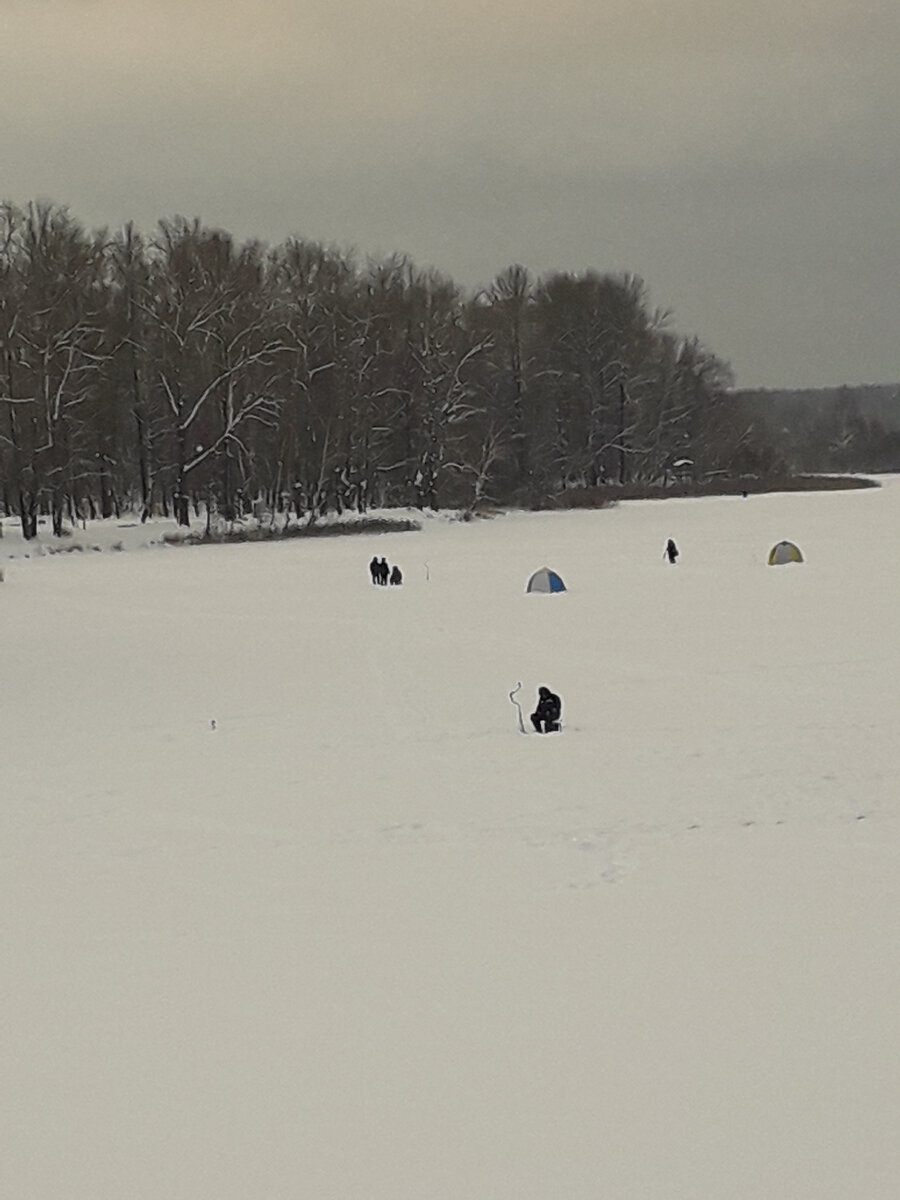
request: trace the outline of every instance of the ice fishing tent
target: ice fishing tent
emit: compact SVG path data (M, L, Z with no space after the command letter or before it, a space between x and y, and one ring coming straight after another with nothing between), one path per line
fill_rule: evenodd
M555 572L545 567L534 573L530 578L526 588L526 592L545 593L545 594L565 592L566 588L562 578Z
M769 553L768 562L769 565L779 565L796 562L803 562L803 556L800 550L794 543L787 541L781 541L775 545Z

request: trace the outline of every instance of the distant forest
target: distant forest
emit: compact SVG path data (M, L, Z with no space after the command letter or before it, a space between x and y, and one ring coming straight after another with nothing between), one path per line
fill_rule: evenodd
M645 284L632 274L556 273L537 278L515 264L475 295L434 270L419 270L406 256L361 261L349 252L294 238L272 249L184 219L161 221L152 237L129 225L117 233L87 232L63 206L32 203L23 208L7 203L0 208L0 506L33 538L42 515L61 533L64 522L136 511L189 521L192 509L230 522L261 509L300 518L389 506L474 509L478 504L544 506L577 489L770 474L778 470L889 469L883 444L897 433L842 396L836 417L816 402L796 411L770 394L730 393L730 369L697 339L673 331L670 314L649 307ZM805 423L788 436L799 410ZM872 454L863 453L863 426Z
M816 472L859 472L884 473L900 471L900 388L899 384L848 386L813 390L735 391L732 397L757 438L771 443L776 459L774 466L777 471L789 474Z

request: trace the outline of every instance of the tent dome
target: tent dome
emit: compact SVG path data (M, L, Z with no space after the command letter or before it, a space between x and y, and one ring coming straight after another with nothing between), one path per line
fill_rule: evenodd
M556 572L544 567L534 573L530 578L526 588L526 592L546 593L558 593L566 591L566 587L562 579Z
M787 541L781 541L774 546L769 553L768 560L768 565L780 565L788 563L804 561L802 553L794 543Z

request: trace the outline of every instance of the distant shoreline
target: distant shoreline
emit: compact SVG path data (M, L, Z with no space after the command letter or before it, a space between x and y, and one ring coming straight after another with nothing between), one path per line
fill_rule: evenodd
M761 478L713 479L702 482L681 481L667 486L642 484L600 485L590 488L571 489L556 498L551 507L564 509L581 508L602 508L620 501L729 496L746 496L784 492L803 492L849 490L876 488L881 486L877 480L861 476L829 475L797 475L767 479Z
M667 486L639 484L613 485L572 489L534 508L483 502L470 510L423 510L399 509L395 517L385 508L371 514L349 514L308 522L286 521L284 514L268 514L264 519L248 518L227 526L224 522L205 528L198 519L191 528L177 527L170 518L155 518L145 527L137 520L110 519L90 523L90 527L66 527L61 538L49 536L48 517L39 518L39 527L43 537L19 543L18 519L8 514L0 520L0 539L5 525L10 539L0 542L3 558L26 559L80 552L135 548L134 539L122 530L147 534L140 537L136 545L189 546L253 543L263 544L292 539L318 539L323 537L390 534L420 531L428 516L464 522L495 517L508 513L598 510L615 506L619 502L694 498L735 497L788 492L814 492L871 489L883 486L877 479L861 476L802 475L767 479L712 479L699 484L683 481ZM105 537L97 532L102 529L109 531Z

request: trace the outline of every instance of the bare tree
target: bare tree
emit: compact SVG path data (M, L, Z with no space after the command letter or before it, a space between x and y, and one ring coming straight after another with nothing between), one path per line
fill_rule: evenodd
M276 330L273 305L264 288L261 249L253 244L236 249L228 235L203 229L198 222L162 222L151 271L149 303L144 312L152 331L156 360L154 388L167 421L173 496L177 522L188 525L190 490L210 492L213 468L218 464L222 471L215 487L227 518L233 516L240 469L234 468L245 448L241 440L244 430L254 422L273 422L281 405L282 359L288 346Z
M31 204L18 224L16 263L17 312L14 331L8 331L7 394L2 398L9 411L9 443L17 469L20 512L25 537L35 536L38 505L47 498L55 534L60 534L66 509L74 513L78 483L89 470L90 435L85 413L108 355L104 334L105 287L102 237L88 238L64 209L45 204Z

